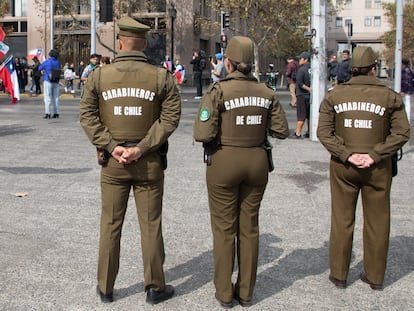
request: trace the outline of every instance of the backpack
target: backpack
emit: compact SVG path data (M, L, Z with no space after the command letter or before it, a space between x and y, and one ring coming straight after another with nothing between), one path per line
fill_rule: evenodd
M48 77L49 77L49 81L52 83L58 83L60 80L61 71L60 68L52 68L51 72Z
M207 60L205 56L204 56L202 57L201 57L200 61L200 65L199 65L202 72L206 67L207 65Z

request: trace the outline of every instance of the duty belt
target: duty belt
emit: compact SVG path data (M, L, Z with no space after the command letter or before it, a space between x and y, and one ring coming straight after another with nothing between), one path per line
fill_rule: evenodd
M120 145L120 146L125 147L133 147L138 146L136 145L140 142L126 141L128 142L125 142L121 144Z

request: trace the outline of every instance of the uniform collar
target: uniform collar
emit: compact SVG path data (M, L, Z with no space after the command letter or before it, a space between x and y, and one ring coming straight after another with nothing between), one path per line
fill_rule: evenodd
M234 71L226 76L225 78L221 79L221 81L226 80L236 79L237 80L252 80L257 81L257 79L251 74L246 75L242 73L239 71Z
M361 76L356 76L351 78L349 81L344 83L345 84L362 84L377 85L384 86L384 84L375 77L374 76L360 75Z
M128 51L126 52L120 52L113 62L125 61L132 60L136 61L149 62L148 58L143 51Z

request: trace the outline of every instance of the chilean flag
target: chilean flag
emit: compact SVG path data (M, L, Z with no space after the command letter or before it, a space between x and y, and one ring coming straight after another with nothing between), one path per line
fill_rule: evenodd
M40 60L42 53L42 49L33 49L28 52L27 59L34 59L32 58L36 57Z
M20 93L18 79L17 74L15 70L13 58L13 56L9 56L5 62L1 65L0 70L0 78L2 81L3 85L7 91L8 91L12 98L12 103L16 103L20 98Z

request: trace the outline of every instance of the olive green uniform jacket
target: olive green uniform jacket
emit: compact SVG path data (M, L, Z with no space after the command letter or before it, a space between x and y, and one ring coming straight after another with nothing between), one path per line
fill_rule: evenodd
M384 159L389 158L408 141L410 129L401 96L391 90L374 77L368 76L358 76L328 92L321 104L317 134L321 142L330 153L334 157L345 163L352 153L368 153L377 163Z
M99 149L104 149L111 153L116 146L129 141L139 141L137 145L141 150L143 155L156 149L163 144L178 126L181 113L181 101L174 78L165 68L158 68L155 76L152 70L146 70L150 65L147 58L143 52L123 52L109 65L98 67L91 73L85 85L80 107L80 123L91 142ZM109 70L110 66L114 66L118 69L114 74L118 75L117 79L110 75L106 75L108 80L100 81L101 71ZM142 80L140 84L135 81L122 81L121 75L136 71L138 78ZM151 101L143 104L142 109L136 104L137 98ZM112 86L110 90L102 87L103 83ZM139 125L143 120L152 124ZM141 85L140 89L135 88L136 84ZM139 118L131 118L132 113ZM118 85L112 83L119 80ZM111 97L116 100L110 101ZM106 107L109 103L110 107Z
M198 115L195 121L194 128L194 137L196 141L207 143L212 141L218 138L220 144L244 147L260 146L265 140L267 133L273 137L283 139L289 136L289 130L285 114L276 94L272 89L264 87L264 84L257 83L257 81L254 77L245 75L237 71L228 75L219 82L214 83L203 98L199 107ZM257 107L265 108L260 113L261 117L260 121L251 115L258 116ZM221 118L225 117L227 121L224 128ZM238 110L243 112L241 114L233 113ZM228 98L224 98L224 94L230 94ZM237 109L242 107L246 109Z

